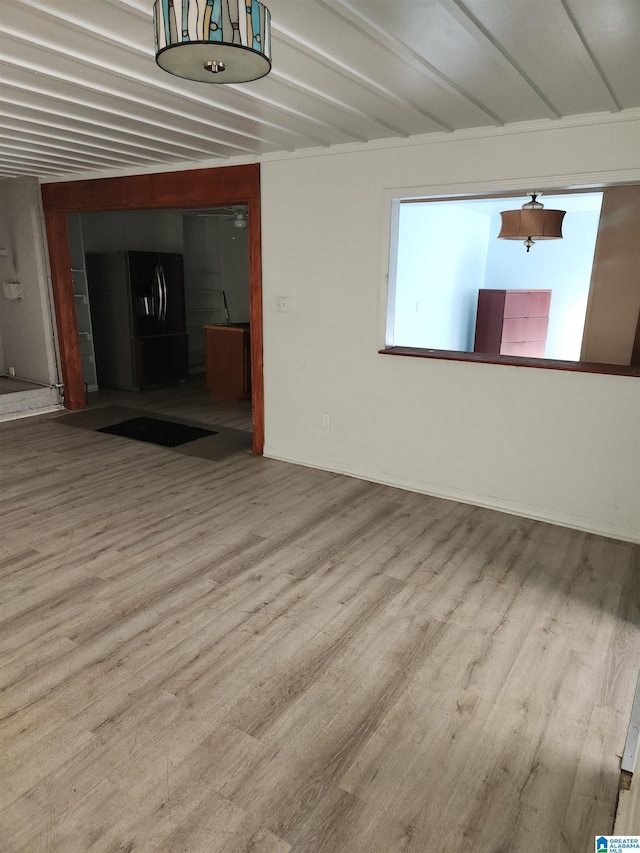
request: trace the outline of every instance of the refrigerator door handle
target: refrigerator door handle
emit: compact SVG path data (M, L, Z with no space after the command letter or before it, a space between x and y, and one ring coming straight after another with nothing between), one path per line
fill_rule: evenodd
M163 267L160 264L160 278L162 287L163 295L161 321L164 323L166 320L167 314L168 292L165 274Z
M162 316L162 290L160 276L160 265L158 264L155 268L155 279L154 283L156 287L157 291L157 298L156 307L154 312L157 319L161 322ZM154 295L154 303L155 301L155 293Z

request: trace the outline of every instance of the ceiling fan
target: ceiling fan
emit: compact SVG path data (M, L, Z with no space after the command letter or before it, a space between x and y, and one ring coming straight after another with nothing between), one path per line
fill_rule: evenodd
M234 228L243 230L248 228L248 219L246 210L243 208L227 207L217 209L205 210L193 212L193 215L200 217L216 217L221 218L225 221L233 221Z

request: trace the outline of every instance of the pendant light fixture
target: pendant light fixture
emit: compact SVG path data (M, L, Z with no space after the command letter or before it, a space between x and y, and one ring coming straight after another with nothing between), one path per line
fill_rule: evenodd
M562 222L566 212L561 210L546 209L537 199L541 192L531 192L531 202L525 203L520 210L510 210L501 212L502 226L498 237L503 239L524 241L527 253L537 240L562 239Z
M156 62L161 68L174 75L195 81L217 83L243 83L263 77L271 71L271 27L269 10L257 0L155 0L153 11L155 34Z

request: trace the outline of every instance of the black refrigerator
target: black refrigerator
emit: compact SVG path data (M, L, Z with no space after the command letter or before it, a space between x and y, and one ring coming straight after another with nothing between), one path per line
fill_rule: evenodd
M87 277L98 385L123 390L142 390L186 381L188 377L188 344L185 316L183 259L181 254L128 251L86 254Z

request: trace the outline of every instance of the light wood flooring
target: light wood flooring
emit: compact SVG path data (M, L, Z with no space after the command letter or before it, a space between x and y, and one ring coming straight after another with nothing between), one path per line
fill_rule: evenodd
M87 395L89 408L111 405L119 405L156 412L160 414L198 421L207 424L216 424L227 427L252 431L251 400L228 403L213 403L205 387L205 374L197 374L190 377L188 383L140 392L131 392L112 389L102 389Z
M59 425L42 417L0 424L0 644L0 850L4 853L247 853L584 853L593 849L593 835L611 833L622 752L638 671L639 547L625 543L244 454L217 464L179 455L159 447Z

